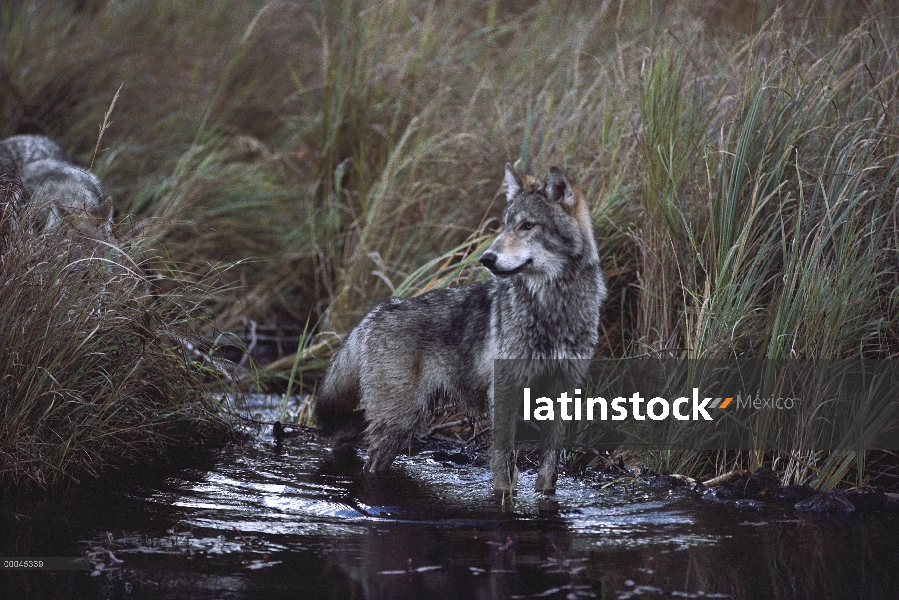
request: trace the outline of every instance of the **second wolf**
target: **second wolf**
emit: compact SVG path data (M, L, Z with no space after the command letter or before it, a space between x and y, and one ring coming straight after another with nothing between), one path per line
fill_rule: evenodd
M68 224L80 237L114 243L111 201L102 199L100 184L93 175L73 164L64 150L57 142L47 136L37 135L18 135L0 140L0 176L13 174L19 177L30 197L30 202L38 207L35 225L39 228L51 228L63 223Z
M497 278L458 287L435 290L411 299L390 298L374 307L346 337L330 364L315 405L318 425L331 436L336 451L349 449L363 428L369 452L365 470L384 472L439 405L459 405L471 412L493 411L494 359L561 360L592 358L597 344L600 309L607 294L588 207L565 171L553 166L544 182L506 165L507 202L502 218L502 231L480 260ZM495 490L508 493L515 484L515 468L512 447L513 423L495 424L491 465ZM557 428L544 434L536 487L539 492L554 492L562 436Z

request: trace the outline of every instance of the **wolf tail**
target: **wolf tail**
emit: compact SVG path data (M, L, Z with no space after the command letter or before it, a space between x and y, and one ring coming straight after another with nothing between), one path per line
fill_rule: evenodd
M363 411L355 410L360 400L360 361L357 355L358 350L353 338L355 332L351 332L333 358L316 397L314 414L316 424L323 433L331 438L333 450L338 453L350 452L366 426Z

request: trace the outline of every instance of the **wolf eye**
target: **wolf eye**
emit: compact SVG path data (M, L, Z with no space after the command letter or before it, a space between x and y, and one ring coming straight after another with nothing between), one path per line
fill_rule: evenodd
M529 221L525 221L520 225L521 229L526 230L532 230L535 225L533 222Z

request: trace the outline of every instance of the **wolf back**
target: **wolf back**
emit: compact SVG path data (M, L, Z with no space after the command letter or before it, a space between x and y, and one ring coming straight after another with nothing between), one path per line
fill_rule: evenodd
M92 174L74 165L63 148L53 139L40 135L19 135L0 140L0 175L14 174L20 178L30 197L31 203L39 207L35 225L40 229L54 227L64 221L69 222L73 228L85 237L110 242L114 241L111 202L102 200L102 192L99 182Z
M497 278L455 288L435 290L409 300L391 298L375 306L349 334L329 365L316 402L316 419L321 428L332 437L335 451L348 451L363 428L369 452L365 470L376 473L386 470L433 410L443 405L461 406L470 412L493 411L494 359L590 359L598 341L599 314L606 290L587 206L563 170L554 167L544 182L506 165L507 204L503 213L503 230L480 260ZM495 427L491 465L496 490L507 491L514 487L515 472L509 426ZM557 428L543 431L542 454L537 483L538 491L554 490L561 436Z

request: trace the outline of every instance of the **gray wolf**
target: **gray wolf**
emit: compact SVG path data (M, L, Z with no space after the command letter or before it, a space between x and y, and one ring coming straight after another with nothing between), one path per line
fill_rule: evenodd
M569 176L561 169L553 166L544 182L505 165L506 203L502 216L502 231L479 260L496 278L453 288L434 290L410 299L390 298L377 305L350 331L330 363L317 396L315 415L319 427L331 437L335 452L347 452L363 429L369 452L365 470L374 473L384 472L433 410L443 405L456 405L472 412L494 412L494 359L555 360L592 358L597 343L600 308L607 295L588 207ZM494 443L491 458L494 489L503 493L511 492L515 481L512 426L494 427ZM563 434L556 428L541 433L542 454L536 484L537 491L548 493L555 491L557 466Z
M19 177L30 197L30 202L37 207L37 214L34 224L37 229L52 228L64 223L82 238L114 243L112 202L103 199L101 187L93 175L73 164L64 149L53 139L40 135L18 135L0 140L0 175L15 175Z

